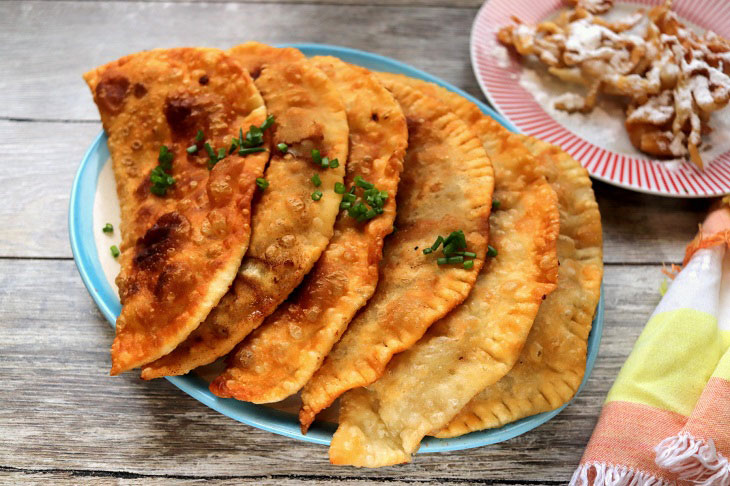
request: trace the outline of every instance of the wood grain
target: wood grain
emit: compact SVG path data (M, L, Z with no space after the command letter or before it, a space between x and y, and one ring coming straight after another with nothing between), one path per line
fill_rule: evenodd
M417 455L413 464L371 471L330 467L325 448L293 440L242 425L202 405L164 380L143 382L133 373L113 378L108 375L112 328L103 320L80 281L72 261L40 260L0 260L0 341L3 345L3 358L0 362L0 404L0 466L24 470L116 471L129 474L181 476L187 478L220 477L258 478L273 473L286 476L306 475L325 478L393 478L435 481L439 478L494 480L513 478L528 481L566 481L580 457L597 418L603 398L650 312L659 300L658 287L662 277L657 266L607 267L605 289L607 312L599 359L587 387L563 413L542 427L504 443L456 453Z
M97 120L98 116L87 89L81 78L83 72L127 54L150 48L195 45L225 48L252 39L267 43L310 42L333 44L363 49L400 60L444 79L477 95L479 91L468 61L468 37L475 9L289 4L223 4L116 2L23 2L0 2L0 44L8 54L0 57L0 117L65 120ZM58 49L45 48L61 43Z
M325 478L317 476L312 477L301 475L297 476L271 475L264 477L224 477L197 479L177 476L173 477L167 476L160 477L128 474L112 476L104 473L90 474L78 472L52 471L44 472L22 471L13 470L4 476L0 474L0 485L14 485L19 484L44 486L50 483L57 485L76 485L80 486L95 485L139 486L144 485L165 485L173 483L177 485L188 486L215 486L249 484L254 484L264 486L294 486L310 482L326 486L361 486L365 484L375 484L376 481L359 478ZM464 480L445 478L436 478L432 480L402 480L393 478L385 481L377 481L378 484L384 482L390 486L410 486L414 484L438 485L447 483L454 486L472 486L476 484L492 486L513 486L556 485L561 483L550 481L533 482L511 481L507 482L499 481Z

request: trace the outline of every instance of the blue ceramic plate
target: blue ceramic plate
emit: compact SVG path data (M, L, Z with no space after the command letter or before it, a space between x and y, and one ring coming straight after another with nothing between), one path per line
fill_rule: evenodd
M113 326L120 311L120 301L104 274L95 242L93 218L94 199L100 172L109 158L106 135L102 132L96 138L86 153L77 172L72 188L69 211L69 226L70 240L75 261L85 285L107 320ZM228 399L219 398L210 393L206 382L193 373L185 376L166 378L174 385L206 405L242 423L289 437L320 444L329 444L336 425L315 421L307 435L302 435L296 415L259 405ZM483 112L495 119L509 130L517 132L514 126L481 102L457 88L429 74L389 58L349 48L316 44L292 44L308 56L331 55L351 63L375 70L399 73L433 82L459 94L478 105ZM476 432L453 439L425 438L419 452L437 452L466 449L501 442L522 434L548 421L562 410L565 406L556 410L525 418L497 429ZM602 296L596 312L588 342L587 366L581 389L589 377L597 355L602 331L604 306Z

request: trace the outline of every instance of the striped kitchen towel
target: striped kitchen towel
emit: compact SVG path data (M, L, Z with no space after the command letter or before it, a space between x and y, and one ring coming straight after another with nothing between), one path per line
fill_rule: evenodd
M697 238L688 246L683 267L651 316L607 396L601 415L578 468L571 479L570 486L670 486L680 484L698 484L717 486L730 486L728 463L730 456L730 328L730 218L730 200L708 217Z

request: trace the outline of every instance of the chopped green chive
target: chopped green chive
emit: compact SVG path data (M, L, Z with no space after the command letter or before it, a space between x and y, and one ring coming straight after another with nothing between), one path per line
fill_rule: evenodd
M283 153L287 153L288 149L288 145L287 144L282 142L282 143L277 144L277 147L279 151Z
M175 180L168 172L172 170L172 163L174 156L165 145L162 145L158 157L158 166L153 169L150 174L150 180L152 184L150 187L150 191L157 196L164 196L168 188L174 184Z
M502 203L498 200L493 200L492 203L492 209L495 210L499 209L501 204Z
M366 181L359 175L354 178L355 185L362 188L367 189L373 189L374 187L375 186L371 183Z
M198 149L197 145L192 145L188 147L187 147L186 151L188 152L186 153L192 154L196 153Z
M319 187L321 184L321 180L318 174L314 174L310 180L314 185L315 187Z
M322 168L329 168L330 164L329 158L325 157L324 156L321 160L321 164Z
M116 245L112 245L110 248L111 256L112 254L113 258L117 258L120 254L120 251Z
M259 189L264 190L269 187L269 182L264 178L256 178L256 185L257 185Z
M217 157L219 161L226 157L226 149L224 148L219 148L218 151Z
M311 155L312 159L317 165L321 165L322 163L322 158L319 150L317 149L312 149L311 151Z
M488 245L488 249L487 254L489 257L493 257L497 256L498 253L496 249L490 245Z
M112 224L108 223L106 223L102 230L105 233L111 233L113 232L113 228Z
M158 162L161 167L166 170L171 170L171 165L174 157L172 153L171 153L166 145L161 145L160 150L158 158Z
M360 176L356 176L350 189L346 193L346 188L344 184L340 183L335 183L335 192L342 195L342 201L339 208L348 210L348 215L359 222L363 222L374 218L378 215L384 212L383 208L388 197L387 191L380 191L372 184L366 181ZM329 160L325 157L322 163L328 162L330 167L336 167L340 165L337 159ZM362 194L361 200L357 201L356 191L358 187L365 189Z
M329 162L329 167L331 168L335 168L339 167L339 163L338 159L335 158Z
M260 147L251 147L249 148L243 148L238 151L238 155L242 156L254 153L263 152L267 149Z
M273 115L269 115L261 126L259 130L264 131L273 125L275 119Z
M323 194L321 191L314 191L316 192L312 193L311 197L314 201L318 201L322 198Z
M437 251L440 246L443 245L442 251L444 256L436 259L439 265L462 263L465 269L472 269L475 263L471 259L476 258L477 254L473 252L465 251L467 246L465 236L462 230L452 231L446 238L438 236L433 244L423 250L423 254L427 255Z
M207 141L204 145L204 147L207 153L211 159L217 158L216 157L216 153L208 142Z
M196 142L202 142L204 139L204 133L202 130L198 130L195 139Z

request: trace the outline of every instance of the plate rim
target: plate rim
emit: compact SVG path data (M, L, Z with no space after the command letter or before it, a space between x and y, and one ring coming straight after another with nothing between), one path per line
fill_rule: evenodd
M484 12L491 0L484 0L477 12L472 22L470 31L469 42L469 55L473 75L476 79L482 93L493 108L503 119L512 123L509 118L495 101L478 71L477 57L476 52L476 34L477 26L486 14ZM590 177L607 184L627 190L653 196L672 198L689 199L703 199L721 197L725 194L687 194L668 192L662 192L658 189L654 190L633 186L627 183L616 181L608 177L589 172ZM585 141L585 139L566 127L556 119L555 121L559 124L564 127L575 136ZM631 0L626 0L622 3L636 3ZM604 148L607 152L618 153L610 150ZM549 116L548 112L544 112ZM730 193L730 189L726 193Z
M109 158L105 132L101 129L84 154L73 180L69 204L68 220L70 244L75 263L85 287L108 322L114 327L117 312L108 298L118 299L105 277L98 259L98 253L93 234L93 203L100 171ZM210 408L234 420L265 431L316 444L328 445L336 424L315 422L307 435L301 434L297 420L292 424L292 414L260 405L217 397L208 390L207 383L195 374L165 378L181 390ZM556 416L576 398L586 384L592 372L600 347L604 317L604 291L602 286L587 344L586 368L580 387L571 400L557 409L527 417L499 428L477 431L458 437L447 439L425 437L419 452L427 453L463 450L502 442L518 436L538 427ZM436 77L402 62L384 56L346 47L311 43L288 43L279 45L299 48L307 55L332 55L357 64L356 60L378 65L378 69L405 74L438 84L463 96L474 103L485 113L513 132L520 133L514 125L482 102L460 89Z

